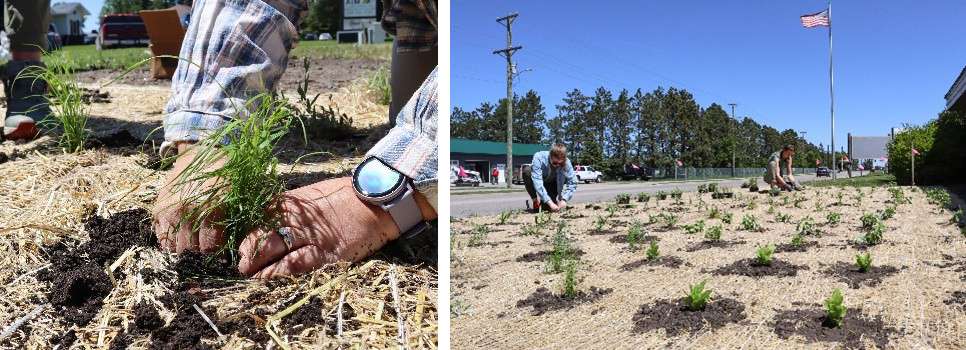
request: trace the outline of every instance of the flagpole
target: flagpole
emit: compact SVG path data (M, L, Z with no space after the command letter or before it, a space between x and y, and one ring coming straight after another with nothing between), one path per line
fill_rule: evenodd
M832 25L832 13L831 0L828 0L828 17L829 24L828 28L829 38L829 75L830 97L830 107L831 129L831 141L832 173L833 179L837 178L837 167L836 158L834 153L835 145L834 137L835 131L834 106L834 86L833 63L833 48Z

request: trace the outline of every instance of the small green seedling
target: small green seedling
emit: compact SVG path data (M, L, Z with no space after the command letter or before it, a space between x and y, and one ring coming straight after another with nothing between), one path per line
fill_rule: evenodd
M540 230L539 226L532 224L523 224L521 227L521 234L525 236L535 236L540 234Z
M650 197L650 195L644 192L641 192L637 194L637 201L639 202L643 202L645 203L649 201Z
M606 210L609 218L614 217L619 209L619 207L618 206L614 204L609 204Z
M722 230L722 226L720 225L716 225L711 227L705 232L705 238L710 241L719 241L721 238Z
M861 216L860 220L862 224L862 228L867 230L872 228L880 221L878 217L871 213L866 213Z
M705 289L706 280L690 286L690 290L685 299L688 309L692 311L699 311L704 309L710 299L712 291L709 289Z
M658 191L656 195L658 199L659 200L663 200L667 199L668 195L667 192L663 191Z
M698 220L698 221L688 225L684 225L683 228L684 228L686 233L689 234L696 234L704 232L705 224L704 220Z
M781 191L777 188L771 188L769 191L769 195L775 197L780 195L781 193Z
M733 214L729 212L730 213L725 213L721 218L722 222L726 223L727 224L732 224L733 222Z
M836 205L841 206L845 203L843 201L844 193L840 191L836 193L836 199L837 197Z
M699 186L698 184L697 191L700 193L707 193L709 192L707 184L700 184Z
M791 221L791 217L789 214L785 213L778 213L776 216L776 221L779 222L783 223L787 223Z
M929 202L933 204L937 205L943 208L948 208L951 202L951 198L949 193L945 189L938 187L934 188L929 188L925 190L925 193Z
M717 219L721 217L722 213L720 209L716 207L711 207L708 214L708 218L711 219Z
M761 227L756 218L756 217L750 214L747 214L743 216L741 224L742 229L748 231L760 231Z
M707 185L707 191L713 193L718 192L718 184L716 183L711 183Z
M630 250L635 251L638 249L640 243L642 243L645 235L642 223L637 222L631 223L631 225L626 236L626 240Z
M750 197L747 203L746 202L746 207L748 210L752 210L756 209L758 204L754 197Z
M534 223L539 227L543 227L550 223L551 219L551 215L550 213L545 211L541 211L534 216Z
M607 219L603 216L599 215L597 215L594 222L594 230L597 232L602 232L607 223Z
M791 245L795 247L802 247L804 244L804 240L802 235L800 234L795 234L792 239L791 241Z
M798 234L805 235L811 235L817 233L817 230L813 221L808 215L797 224L796 229Z
M482 243L490 232L490 228L486 225L481 224L475 225L471 232L471 237L468 243L469 246L477 246L482 244Z
M952 217L950 221L951 223L956 224L960 223L963 220L964 210L961 208L954 212Z
M651 240L653 241L650 241L649 247L646 251L646 256L648 260L653 260L659 257L660 253L659 248L655 240Z
M548 256L548 271L551 273L558 273L563 271L564 263L568 260L572 260L575 256L575 250L572 245L571 240L568 235L565 226L561 223L552 238L552 244L553 248Z
M841 222L841 217L842 217L841 213L835 212L829 212L826 216L827 221L829 225L834 226Z
M867 252L864 254L860 254L856 255L856 264L858 267L860 272L868 272L871 267L872 261L871 253Z
M760 265L771 265L773 258L773 254L775 250L775 245L767 245L766 246L758 247L756 251L756 263Z
M563 281L563 293L566 298L574 298L577 294L577 285L579 281L577 277L578 261L574 259L568 259L563 265L564 278Z
M909 199L905 197L903 190L899 187L890 187L889 190L892 196L893 204L897 206L901 204L912 203Z
M664 222L664 226L669 229L675 227L678 221L679 221L679 217L677 215L673 214L666 213L662 213L662 218Z
M503 225L507 223L513 216L514 212L509 210L508 210L501 212L498 217L498 223L499 225Z
M670 194L671 198L679 200L682 199L683 194L682 190L678 189L674 189Z
M878 221L871 229L866 232L863 239L866 243L870 245L874 245L879 244L882 240L883 235L885 228L884 224Z
M616 204L621 205L625 205L630 203L630 195L626 193L621 193L616 196L615 199Z
M893 217L896 213L896 207L892 206L888 206L882 211L879 214L880 219L884 221L889 219Z
M840 327L846 314L846 309L843 304L844 298L840 289L835 289L829 298L825 300L826 316L826 321L831 325L835 327Z

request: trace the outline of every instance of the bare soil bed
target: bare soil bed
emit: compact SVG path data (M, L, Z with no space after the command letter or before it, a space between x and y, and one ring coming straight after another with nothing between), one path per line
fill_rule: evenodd
M855 188L826 187L773 197L765 193L737 193L733 199L712 199L710 194L686 193L678 204L672 199L637 204L634 208L619 208L600 234L595 231L597 217L607 217L608 202L570 207L565 215L556 214L533 235L536 214L517 212L503 226L496 215L453 220L451 253L451 340L454 348L532 349L537 348L626 349L661 348L742 349L918 348L961 349L966 342L966 284L966 240L951 222L952 212L930 203L920 188L901 187L910 203L899 205L894 216L886 219L882 242L876 245L854 244L866 233L859 218L865 213L878 213L893 204L888 187L863 188L860 201ZM548 273L547 264L519 257L536 251L547 257L559 223L563 221L575 248L580 250L577 280L578 298L563 297L564 273ZM842 289L847 312L842 328L827 328L822 304L834 289ZM711 300L703 312L687 311L682 300L690 286L705 280L712 293ZM493 229L481 241L501 242L500 247L468 246L467 241L481 237L463 233L482 224ZM686 234L683 227L704 220L704 231L721 224L721 241L708 240L703 233ZM778 245L770 267L753 265L757 246ZM805 235L801 249L791 243L799 222L808 216L814 223L814 233ZM643 223L642 242L633 250L624 242L634 221ZM862 274L855 265L856 255L867 252L872 255L872 269ZM744 215L754 216L764 231L741 229ZM650 261L644 256L651 240L659 245L660 256ZM520 308L536 301L552 301L556 308ZM829 212L841 213L841 222L832 226L826 219ZM660 214L673 214L677 222L669 229ZM842 205L835 205L837 192L846 192ZM776 213L789 214L790 221L776 220ZM732 214L731 223L723 222L720 214ZM711 216L711 207L721 210ZM598 290L613 290L599 295Z
M406 348L434 348L437 343L437 309L438 277L435 262L414 261L392 245L359 264L332 264L312 273L291 278L262 281L241 278L227 260L214 260L200 254L171 255L158 249L149 213L166 172L151 163L162 137L163 106L170 92L166 86L115 84L99 90L88 126L93 135L88 149L75 154L64 154L50 135L25 143L4 142L0 147L0 267L0 348L192 349L201 348L245 349L278 348L265 328L269 318L307 297L307 303L271 325L280 338L292 348L345 348L350 345L374 348L394 348L405 342ZM363 78L343 81L320 74L312 91L322 92L319 103L351 116L358 133L341 140L312 140L304 144L299 133L282 142L287 153L281 155L283 177L290 189L345 174L386 131L387 107L374 102ZM296 165L292 162L298 155L321 151L329 152Z

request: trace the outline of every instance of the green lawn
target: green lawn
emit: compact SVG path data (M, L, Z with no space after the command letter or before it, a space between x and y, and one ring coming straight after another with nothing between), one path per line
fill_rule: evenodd
M66 46L62 49L49 54L44 58L45 64L50 65L71 64L75 72L102 69L113 69L118 70L128 68L149 57L150 53L146 47L121 48L101 51L97 51L94 45L75 45L71 46Z
M817 187L828 187L832 186L837 187L868 187L883 186L895 184L896 180L894 175L880 172L874 175L869 175L850 178L840 178L833 180L823 180L811 182L807 185Z
M390 42L379 44L365 45L341 44L331 41L300 41L290 53L291 56L300 57L308 57L334 59L364 59L389 60L391 56L392 46Z

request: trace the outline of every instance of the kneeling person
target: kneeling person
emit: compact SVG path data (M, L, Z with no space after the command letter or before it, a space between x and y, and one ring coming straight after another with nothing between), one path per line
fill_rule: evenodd
M526 189L532 200L533 209L544 208L553 211L558 211L566 207L567 203L573 196L577 187L577 181L573 166L567 157L565 145L554 144L549 151L543 151L535 153L530 167L523 167L522 176Z

